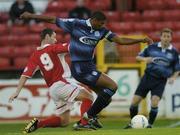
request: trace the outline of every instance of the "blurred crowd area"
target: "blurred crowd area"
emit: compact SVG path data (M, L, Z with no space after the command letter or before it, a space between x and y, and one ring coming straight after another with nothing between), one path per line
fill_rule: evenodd
M19 19L19 15L25 11L33 13L60 17L63 18L65 17L86 19L90 17L91 13L98 10L103 11L106 15L108 20L106 26L111 30L121 35L147 35L152 38L155 42L159 40L159 32L162 28L167 27L173 29L173 45L180 51L180 6L180 0L0 0L0 70L1 74L5 74L6 77L8 77L7 73L11 72L21 71L25 66L30 55L39 44L40 40L39 33L46 27L54 28L57 33L57 38L59 43L69 42L70 38L70 35L65 33L60 29L58 29L55 25L42 23L43 22L37 22L34 20L29 20L23 21ZM108 46L106 50L106 63L131 63L136 62L135 57L140 50L139 46L133 46L129 47L125 46Z

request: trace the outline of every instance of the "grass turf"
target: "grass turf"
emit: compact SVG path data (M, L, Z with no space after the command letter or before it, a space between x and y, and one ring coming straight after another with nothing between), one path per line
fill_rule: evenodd
M73 131L72 128L72 124L65 128L45 128L39 129L29 135L33 134L38 135L180 135L180 126L179 126L175 128L170 128L169 126L179 121L180 120L170 120L166 119L158 120L156 121L153 129L130 129L126 130L122 128L127 124L128 120L127 119L119 118L114 118L108 119L110 118L105 118L100 120L102 121L104 127L101 129L94 131ZM25 124L26 123L1 123L0 126L0 135L22 135L22 129L24 128Z

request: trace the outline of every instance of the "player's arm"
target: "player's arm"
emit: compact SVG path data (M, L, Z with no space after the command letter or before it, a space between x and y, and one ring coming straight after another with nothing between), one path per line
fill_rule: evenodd
M26 12L25 12L19 16L21 17L19 18L24 19L34 19L40 21L42 21L50 23L54 23L55 25L56 21L56 17L54 16L49 16L41 15L37 15L32 13Z
M179 76L180 72L180 63L179 56L178 52L176 52L175 57L174 68L174 72L172 76L168 79L169 84L173 84L177 77Z
M179 76L180 72L180 71L178 71L174 72L174 74L168 79L168 83L171 84L173 84L177 77Z
M116 36L118 35L114 36L111 40L116 43L124 45L129 45L138 43L142 43L140 42L145 43L152 44L153 42L153 40L148 37L137 39L130 38L118 36Z
M24 71L21 76L19 82L15 93L11 95L10 99L9 97L9 102L11 102L16 98L17 98L22 89L26 82L28 78L31 78L35 72L36 72L38 68L37 69L37 65L35 61L36 57L34 57L34 53L30 58L26 67L24 70Z
M146 63L150 63L154 60L153 59L152 57L147 57L137 56L136 59L137 61L141 61Z
M149 56L149 45L148 47L141 51L136 58L137 61L141 61L147 63L147 64L153 62L153 58Z
M29 77L23 76L21 76L19 82L15 93L11 95L10 99L9 97L9 102L11 102L16 98L17 98L22 89L26 82L28 78Z
M69 51L69 44L65 43L63 44L59 44L52 46L52 51L57 54L64 53L68 53Z

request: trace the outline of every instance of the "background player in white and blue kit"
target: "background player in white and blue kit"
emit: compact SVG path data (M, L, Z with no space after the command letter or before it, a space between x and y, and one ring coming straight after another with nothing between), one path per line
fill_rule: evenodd
M138 114L138 106L142 99L145 98L148 92L151 91L151 108L149 114L149 124L147 128L152 128L152 125L154 122L158 113L158 104L162 96L167 81L167 79L171 85L177 77L179 73L180 69L180 64L178 55L179 55L175 48L174 48L170 42L171 42L172 38L172 32L169 28L164 28L161 32L161 41L157 43L155 43L149 46L137 56L137 60L146 62L147 66L145 70L145 73L140 82L135 92L130 108L130 117L132 118L136 115ZM126 128L132 128L130 124L125 127Z
M104 27L106 20L106 16L101 12L94 12L91 18L87 20L72 19L68 19L58 18L50 16L37 15L25 12L20 17L24 19L29 19L31 18L50 23L54 23L65 31L71 35L70 46L70 54L72 62L71 68L72 76L77 80L82 83L87 85L93 89L99 88L98 96L97 98L92 106L84 116L91 119L91 124L93 124L97 127L101 128L102 126L97 122L96 115L111 102L111 98L115 93L117 89L117 84L110 78L107 75L96 70L96 67L93 61L95 47L101 39L105 38L110 41L125 45L131 44L135 44L141 42L152 42L152 40L148 38L138 39L124 38L117 35Z

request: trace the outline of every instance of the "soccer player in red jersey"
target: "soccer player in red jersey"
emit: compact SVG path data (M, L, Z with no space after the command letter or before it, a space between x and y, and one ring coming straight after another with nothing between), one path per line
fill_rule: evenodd
M57 42L56 37L56 33L51 29L45 28L41 33L41 46L37 48L31 56L25 69L20 78L17 88L16 92L9 97L9 102L12 102L16 98L17 98L19 94L26 82L28 78L31 78L36 71L40 70L45 80L47 85L49 88L49 92L50 96L53 100L56 106L56 114L59 116L52 116L47 118L43 120L39 120L35 118L31 121L28 124L25 128L23 132L28 133L32 132L39 128L44 127L63 127L68 125L70 121L70 110L74 101L82 101L81 108L81 118L80 123L83 129L94 130L92 129L96 129L87 122L89 121L82 119L83 115L90 107L92 103L93 99L92 94L83 87L71 82L68 78L70 77L70 70L68 70L68 64L65 62L63 53L68 53L68 44L64 44L60 45L55 43ZM80 127L76 130L80 130Z

